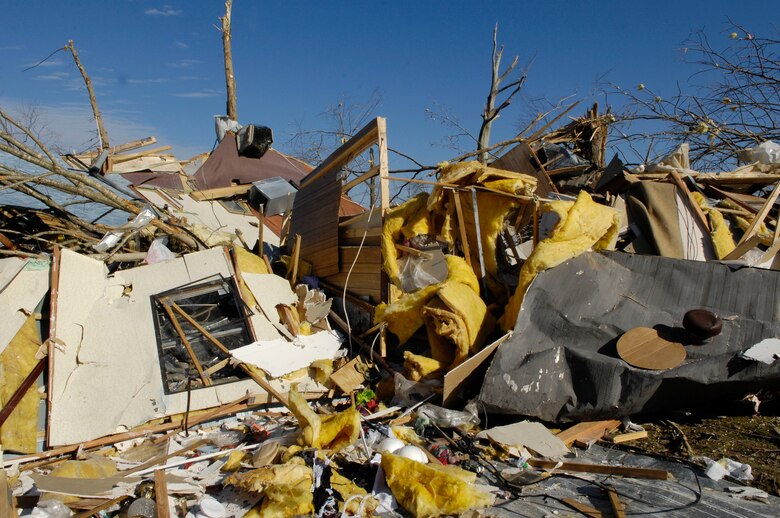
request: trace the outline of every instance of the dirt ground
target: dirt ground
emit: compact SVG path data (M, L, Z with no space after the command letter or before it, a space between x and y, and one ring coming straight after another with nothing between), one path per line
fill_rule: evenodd
M716 461L724 457L750 465L754 479L746 484L780 496L780 401L774 400L759 407L759 414L753 416L754 406L750 401L735 402L719 409L707 409L634 420L644 426L649 435L647 439L633 442L628 448L639 453L646 453L686 460L704 455Z

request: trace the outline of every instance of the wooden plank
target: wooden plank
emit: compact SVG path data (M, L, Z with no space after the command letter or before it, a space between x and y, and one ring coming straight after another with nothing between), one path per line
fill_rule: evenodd
M453 190L451 193L456 210L457 223L459 228L460 238L465 260L468 266L473 269L470 253L466 228L464 215L460 198L460 192Z
M195 191L188 194L194 201L205 201L234 196L242 195L248 192L251 188L253 184L243 184L239 185L235 185L226 187Z
M356 178L350 181L342 186L342 192L347 192L354 187L370 178L378 175L380 169L379 165L376 165L368 170L368 171L360 175Z
M145 138L122 144L109 148L109 155L116 154L136 149L157 143L157 140L155 136L151 136ZM98 154L102 152L99 148L98 150L86 152L78 156L81 157L88 158L90 162L96 158Z
M302 240L300 258L312 264L314 273L322 278L339 272L338 227L338 221L339 205L341 197L341 186L337 178L338 170L334 169L310 182L300 189L296 195L294 202L290 227L290 235L299 234Z
M618 428L622 422L618 420L604 420L600 421L581 422L557 434L557 437L563 441L569 448L575 441L580 440L586 443L600 439L608 432Z
M206 338L210 341L228 357L232 359L232 354L229 349L225 346L179 306L175 303L171 303L171 307ZM251 369L242 362L238 366L262 388L271 395L275 397L280 403L289 408L286 397L282 395L264 379L260 377Z
M140 152L125 154L116 154L112 155L110 154L108 158L111 160L112 164L117 164L143 157L154 155L158 155L163 152L172 149L172 145L167 145L151 148Z
M635 440L643 439L648 437L648 431L636 431L638 432L633 432L616 435L611 438L611 442L618 444Z
M22 382L10 398L5 404L0 411L0 429L10 416L16 407L41 374L48 362L46 358L42 358L34 367L33 369Z
M749 240L757 231L760 225L767 216L773 207L775 202L780 194L780 180L775 186L770 194L766 199L764 203L752 220L750 225L743 235L738 244L739 245Z
M364 151L377 140L379 133L379 120L384 118L378 118L371 121L348 141L326 158L323 162L301 181L301 189L309 185L324 175L335 170L339 169L353 158Z
M700 206L693 197L690 191L685 183L677 172L673 170L670 172L670 176L679 189L683 192L685 198L691 206L694 211L695 215L699 221L707 231L707 235L709 235L710 228L708 220Z
M116 504L118 504L131 497L130 495L122 495L120 496L106 501L92 508L87 511L75 515L75 518L87 518L95 516L99 516L100 511L107 509Z
M610 485L606 489L609 500L614 514L616 518L626 518L626 515L624 511L624 507L618 496L618 495L614 487Z
M0 469L0 517L6 518L15 517L18 515L14 504L14 499L12 491L8 483L6 474L4 469Z
M357 367L361 363L358 357L355 357L342 367L335 372L330 377L331 381L345 394L349 394L355 390L366 381L364 374L359 371Z
M735 247L736 248L720 260L724 261L735 260L740 259L743 255L760 244L762 239L757 235L753 235L746 241L741 243Z
M212 386L211 380L208 374L203 369L192 347L171 308L171 304L176 304L163 299L161 303L179 337L196 369L205 387L206 386Z
M154 472L155 495L157 515L157 518L170 518L170 514L168 502L169 495L168 494L167 483L165 470L161 469Z
M548 469L558 469L563 471L593 473L600 474L626 477L627 478L635 478L657 480L668 480L670 475L666 470L646 468L585 463L581 462L561 462L532 458L527 461L529 465L539 468Z
M297 282L298 269L300 257L301 241L301 236L296 233L293 248L293 250L290 261L291 262L290 275L290 282L293 288L294 288Z
M383 220L390 204L389 183L388 149L387 141L386 118L377 117L377 142L379 158L380 198L381 215Z
M376 264L382 265L382 250L378 247L371 247L363 246L362 249L357 246L341 246L339 249L341 257L341 262L346 265L341 271L347 271L349 267L356 257L358 257L360 262Z
M458 394L460 390L468 380L471 375L490 358L495 350L513 334L510 332L484 348L473 356L450 371L445 374L444 379L443 392L442 396L443 400L442 405L448 407Z

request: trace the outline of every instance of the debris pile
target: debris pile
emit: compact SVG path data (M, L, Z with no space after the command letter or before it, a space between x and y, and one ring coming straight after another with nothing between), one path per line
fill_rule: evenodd
M137 152L155 139L58 158L28 133L26 141L14 135L25 128L2 112L1 151L40 168L33 174L12 166L0 166L0 184L43 202L47 209L1 206L0 304L4 317L0 332L0 441L3 451L0 508L40 516L291 516L453 515L498 506L532 516L574 511L589 515L663 512L706 505L731 515L765 512L777 497L732 485L752 478L751 466L731 459L688 458L690 465L655 460L618 449L653 434L628 418L643 413L693 408L701 402L777 389L780 322L779 160L767 145L742 154L752 161L730 172L704 173L691 170L686 145L657 163L629 169L616 158L605 164L608 117L593 110L558 129L542 129L488 164L465 160L439 163L431 180L413 180L430 189L391 207L389 184L410 179L389 173L386 120L375 119L315 168L275 151L270 129L218 121L219 144L211 154L180 163L159 148ZM62 203L66 194L130 214L127 222L111 226L77 216ZM368 208L354 202L349 192L370 192ZM365 171L343 175L361 156L368 165Z

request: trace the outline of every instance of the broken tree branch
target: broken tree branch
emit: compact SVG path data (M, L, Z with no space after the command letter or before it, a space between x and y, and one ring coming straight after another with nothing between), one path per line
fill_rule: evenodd
M101 149L107 149L110 147L107 133L104 126L102 117L98 107L91 81L80 61L74 46L73 40L69 40L67 47L70 51L73 57L74 61L84 80L89 96L90 102L96 122L101 143Z

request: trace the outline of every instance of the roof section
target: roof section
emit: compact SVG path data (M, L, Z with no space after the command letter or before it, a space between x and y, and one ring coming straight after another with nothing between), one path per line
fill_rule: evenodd
M199 190L223 187L227 187L235 183L243 184L278 176L293 182L296 186L313 168L296 159L291 158L271 148L259 159L239 156L237 148L235 134L228 132L203 165L190 179L194 188Z

